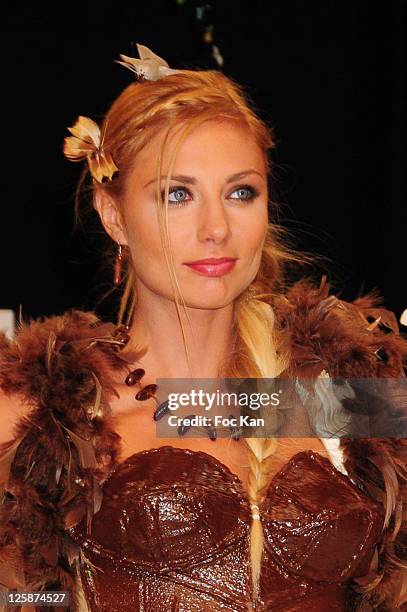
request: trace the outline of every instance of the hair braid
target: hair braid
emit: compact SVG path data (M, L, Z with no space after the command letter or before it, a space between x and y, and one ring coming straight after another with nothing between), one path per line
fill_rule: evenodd
M244 438L249 450L248 456L250 469L248 481L248 493L250 505L252 512L252 521L250 533L250 550L252 577L253 596L255 600L260 596L260 574L264 539L259 506L262 500L262 495L270 480L269 474L273 464L272 458L276 451L278 444L276 438Z
M261 378L275 378L288 366L290 355L275 327L274 311L270 305L255 298L253 287L236 306L236 323L240 345L238 349L238 355L234 356L234 367L238 369L240 377L246 371L249 375ZM257 438L243 438L248 448L248 457L250 470L248 478L248 495L252 513L252 521L250 533L250 555L252 579L253 596L256 601L260 595L260 574L264 539L259 506L262 500L262 496L270 480L270 475L273 465L273 458L278 446L277 440L273 438L255 437ZM273 431L276 421L276 415L275 411L268 411L267 416L267 431ZM238 374L232 368L233 375Z

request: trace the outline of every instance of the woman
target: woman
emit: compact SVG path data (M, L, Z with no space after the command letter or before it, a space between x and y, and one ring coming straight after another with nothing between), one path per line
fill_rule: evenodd
M222 437L209 425L203 438L181 426L179 438L157 436L156 424L167 415L169 405L157 402L157 379L312 377L402 377L407 340L400 336L394 314L377 306L375 295L363 296L349 304L331 295L325 277L318 286L305 278L288 288L284 275L287 265L311 260L283 245L283 230L268 220L271 132L249 106L240 87L219 72L175 70L144 46L137 45L141 59L121 57L139 78L121 93L106 115L101 130L91 119L80 117L65 142L64 154L73 161L85 160L92 178L93 204L108 235L116 244L115 283L125 285L117 325L102 324L93 313L76 311L21 326L13 343L1 340L0 363L2 464L0 472L5 491L0 517L0 583L9 590L72 590L71 610L236 610L393 610L407 603L405 490L407 449L404 439L343 439L336 445L322 437Z

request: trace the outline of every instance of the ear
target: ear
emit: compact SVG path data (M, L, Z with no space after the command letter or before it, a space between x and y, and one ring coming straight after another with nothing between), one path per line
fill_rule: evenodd
M111 238L117 243L123 245L128 245L124 223L119 209L113 197L102 189L97 189L94 195L93 204L99 215L102 225Z

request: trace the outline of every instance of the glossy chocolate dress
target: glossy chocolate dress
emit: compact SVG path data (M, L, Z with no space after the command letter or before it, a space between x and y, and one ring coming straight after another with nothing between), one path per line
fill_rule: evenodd
M251 595L248 537L251 519L249 506L242 483L227 467L206 453L165 446L135 454L119 465L105 483L102 508L93 518L91 533L86 535L85 520L69 530L71 537L77 542L92 565L82 567L81 576L87 603L92 612L176 611L195 612L204 610L238 612L247 611ZM327 459L312 451L296 453L272 480L260 508L265 540L261 579L261 599L252 607L257 611L308 611L317 612L353 610L351 578L366 574L383 524L383 507L363 493Z

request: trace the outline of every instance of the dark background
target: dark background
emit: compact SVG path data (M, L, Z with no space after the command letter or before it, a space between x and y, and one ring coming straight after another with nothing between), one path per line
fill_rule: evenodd
M202 34L209 23L213 26L214 40L224 59L223 71L240 82L255 102L261 115L273 125L275 136L273 197L283 205L284 223L297 236L297 246L329 257L329 275L342 289L342 298L351 299L375 287L384 295L385 305L399 316L407 305L405 285L406 213L405 147L406 143L406 1L394 0L387 2L328 0L313 2L296 0L195 2L186 0L181 5L174 0L156 0L147 3L127 2L38 3L28 6L13 2L2 2L1 36L2 68L2 178L0 259L2 274L0 308L22 309L24 318L58 314L71 307L95 308L104 316L111 317L112 302L95 303L111 283L112 271L107 266L98 226L87 225L83 231L74 231L73 198L81 167L64 159L61 148L67 129L81 113L98 121L116 96L134 76L113 61L122 53L135 56L134 42L145 44L175 68L217 68ZM205 19L197 19L196 6L204 6Z

